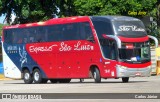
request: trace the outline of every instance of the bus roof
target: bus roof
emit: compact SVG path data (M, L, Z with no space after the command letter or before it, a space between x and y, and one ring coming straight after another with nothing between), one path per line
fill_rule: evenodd
M141 21L138 19L133 17L125 16L91 16L91 19L98 20L103 20L104 19L110 21Z
M38 26L43 26L55 24L63 24L77 22L82 22L89 21L89 16L73 16L75 17L70 17L60 18L56 18L50 19L46 21L42 22L29 23L25 24L20 24L8 26L4 26L3 29L9 29L20 28L24 28Z
M62 24L69 23L78 22L82 22L89 21L90 18L96 20L101 20L116 21L140 21L139 19L131 17L123 16L75 16L73 17L58 18L54 18L43 22L30 23L24 24L20 24L8 26L4 26L3 29L7 29L20 28L24 28L38 26L43 26L55 24Z

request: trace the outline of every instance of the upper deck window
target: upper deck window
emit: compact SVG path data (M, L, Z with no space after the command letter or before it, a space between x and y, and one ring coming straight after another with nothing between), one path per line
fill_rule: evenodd
M104 21L93 21L94 26L96 31L99 38L100 39L105 38L101 35L105 34L109 35L113 35L113 30L111 24L111 23Z
M24 43L29 43L46 42L61 41L78 40L86 40L88 37L93 36L91 28L89 22L80 22L76 23L60 24L55 25L39 26L35 27L23 28L10 29L4 30L4 42L7 43L12 43L10 44L19 43L17 44Z
M140 21L113 21L113 24L115 28L115 34L119 36L130 37L143 37L147 35L146 30L145 32L145 28L142 22Z

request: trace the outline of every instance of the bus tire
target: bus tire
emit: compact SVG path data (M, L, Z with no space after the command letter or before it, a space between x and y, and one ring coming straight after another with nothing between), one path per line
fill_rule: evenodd
M58 79L50 79L50 82L53 83L57 83L58 81Z
M34 69L33 73L33 77L34 83L38 84L43 82L42 75L39 69Z
M93 77L95 81L95 83L100 83L101 82L101 78L100 73L98 69L99 68L94 68L94 70L92 72Z
M129 77L122 77L122 82L124 83L128 83L129 79Z
M28 69L25 69L23 72L23 79L26 85L27 84L31 84L33 82L33 78Z

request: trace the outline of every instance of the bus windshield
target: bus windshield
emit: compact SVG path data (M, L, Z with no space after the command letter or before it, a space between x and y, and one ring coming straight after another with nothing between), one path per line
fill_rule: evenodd
M141 63L150 61L150 47L148 46L144 46L142 47L135 47L132 49L123 48L119 49L119 57L121 61L123 61L133 63Z
M140 21L115 21L114 20L113 25L115 29L115 34L119 36L130 37L143 37L147 35L146 30L145 32L145 28L142 22Z

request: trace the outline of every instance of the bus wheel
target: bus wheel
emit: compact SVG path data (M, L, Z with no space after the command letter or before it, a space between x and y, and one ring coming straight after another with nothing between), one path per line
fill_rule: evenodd
M61 83L68 83L72 80L70 79L59 79L58 81Z
M26 84L31 84L33 81L33 79L29 71L30 70L25 69L23 73L23 79Z
M50 79L51 83L57 83L58 81L58 79Z
M38 84L38 83L42 83L43 81L41 73L39 69L35 69L33 72L33 78L34 82Z
M96 67L92 72L93 77L95 81L95 83L100 83L101 81L100 73L98 69Z
M127 83L129 81L129 77L123 77L122 80L123 83Z

